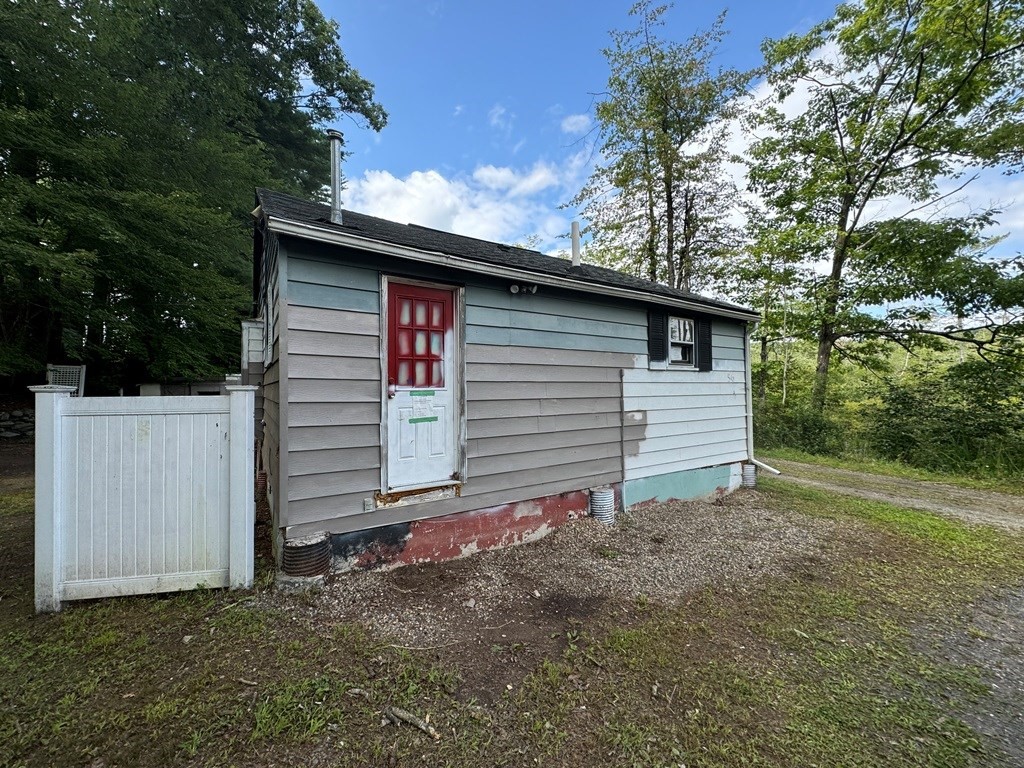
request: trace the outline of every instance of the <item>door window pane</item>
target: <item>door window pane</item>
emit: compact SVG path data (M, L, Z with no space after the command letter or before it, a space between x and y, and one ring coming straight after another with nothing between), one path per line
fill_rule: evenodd
M424 330L417 330L415 333L415 356L421 356L427 353L427 341L428 332Z
M398 367L398 376L397 385L402 386L411 386L411 368L410 361L406 360L400 360Z
M431 386L440 388L444 386L442 363L439 361L434 361L432 364Z
M443 304L439 302L431 302L430 309L431 309L430 328L443 328Z
M410 324L412 317L412 301L409 299L401 299L399 305L399 325L406 326Z
M428 385L428 374L427 361L415 361L415 379L414 386L420 387Z
M441 358L443 350L443 335L439 332L430 332L430 355Z
M407 330L400 330L398 333L398 354L403 357L410 356L412 353L412 349L411 332Z
M418 327L426 327L428 316L427 301L415 301L415 325Z

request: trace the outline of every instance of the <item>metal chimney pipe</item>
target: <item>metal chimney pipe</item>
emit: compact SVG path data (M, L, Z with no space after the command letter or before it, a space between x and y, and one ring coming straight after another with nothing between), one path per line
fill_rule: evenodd
M575 220L571 224L572 258L572 267L579 267L581 263L580 246L580 234L579 223Z
M342 180L342 172L341 168L342 156L343 134L337 130L331 129L326 132L330 140L331 162L331 222L338 225L342 224L341 194Z

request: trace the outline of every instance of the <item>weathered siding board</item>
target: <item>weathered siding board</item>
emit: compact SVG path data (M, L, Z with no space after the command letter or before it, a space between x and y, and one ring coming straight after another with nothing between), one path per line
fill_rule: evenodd
M329 527L333 532L343 533L362 529L370 525L378 526L490 507L514 502L506 488L499 489L423 505L399 507L375 510L371 523L368 515L350 515L332 520ZM361 493L297 501L290 504L294 528L290 530L291 535L298 536L324 530L323 509L343 510L358 506L364 497ZM520 475L515 488L524 500L540 498L563 492L564 481L557 479L553 482L535 483L533 477L524 478ZM620 469L613 466L610 470L599 474L580 475L576 478L582 489L615 482L622 477Z
M714 321L712 325L713 370L709 372L678 370L648 370L642 367L627 370L624 376L624 420L623 437L626 442L625 479L630 480L740 461L746 458L746 402L744 366L744 330L742 324Z
M512 438L522 435L551 434L556 432L580 430L596 430L611 427L619 430L620 418L618 413L601 412L600 413L515 417L511 418L478 418L473 421L473 436L478 439L484 439L496 437Z
M290 305L318 308L328 308L375 313L379 307L378 272L374 270L351 267L343 268L304 256L300 257L293 254L290 260L288 293Z
M539 442L552 449L562 449L603 444L614 444L620 441L620 427L617 423L613 426L603 429L585 429L545 432L543 438L539 438L537 432L523 435L505 435L485 438L477 437L469 440L468 449L470 458L489 456L504 456L521 452L535 452Z
M745 359L744 348L745 339L743 325L736 323L728 323L720 321L712 321L712 337L713 359L715 363L727 361L740 361L739 371L743 371L742 363ZM719 366L715 365L715 370L719 370Z
M543 368L558 365L593 367L613 370L631 368L635 365L646 365L646 345L641 353L600 352L563 349L529 348L481 344L467 344L466 357L468 363L507 364L519 366L535 366Z
M379 422L368 424L347 424L336 426L318 424L304 427L292 425L288 428L290 445L293 451L316 451L350 447L361 447L372 446L379 447L380 441Z
M324 504L324 518L362 510L362 499L380 487L380 368L377 272L356 268L343 273L322 263L293 257L290 263L289 280L290 299L288 320L289 338L289 450L288 525L294 525L295 501L350 495L348 509L340 510ZM305 280L322 280L326 290L334 291L332 301L322 303L328 308L301 306L312 294L304 290ZM342 283L357 287L355 301L335 284ZM361 311L372 306L373 312Z
M292 378L289 383L290 391L290 402L295 403L347 403L351 402L364 403L380 403L380 386L379 379L362 379Z
M484 326L467 326L467 343L504 346L505 345L554 349L601 351L609 351L627 353L636 353L640 351L641 342L635 339L531 330L515 328L500 328ZM646 340L641 345L646 349Z

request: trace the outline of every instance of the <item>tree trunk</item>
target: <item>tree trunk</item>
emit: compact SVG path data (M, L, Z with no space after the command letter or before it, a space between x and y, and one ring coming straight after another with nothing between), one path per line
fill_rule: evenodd
M849 214L853 203L852 196L846 195L842 200L837 223L837 230L833 248L832 267L831 272L825 283L821 322L819 327L815 378L811 396L811 407L818 413L823 412L826 400L831 354L837 339L836 328L842 284L842 276L847 254Z
M758 386L758 397L763 407L766 401L766 385L768 373L768 337L763 335L760 340L760 358L761 368Z

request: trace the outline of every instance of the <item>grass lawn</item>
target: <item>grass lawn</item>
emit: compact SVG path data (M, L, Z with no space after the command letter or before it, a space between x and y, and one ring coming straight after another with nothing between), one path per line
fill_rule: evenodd
M998 759L959 714L989 696L979 670L942 661L927 642L936 628L969 630L962 613L973 600L1024 582L1024 539L991 529L970 526L921 513L761 480L766 508L832 518L856 531L837 563L797 561L782 575L740 591L712 586L671 607L640 600L626 621L610 618L568 629L558 652L545 659L493 704L481 706L460 689L465 669L458 647L408 650L355 625L311 620L299 609L306 598L265 600L259 592L198 592L70 605L59 615L36 617L32 614L31 571L23 566L31 547L31 492L25 485L0 485L0 532L16 554L0 567L0 765L100 765L577 766L986 766ZM426 720L438 739L410 725L382 724L389 706Z

